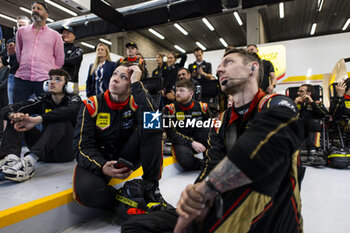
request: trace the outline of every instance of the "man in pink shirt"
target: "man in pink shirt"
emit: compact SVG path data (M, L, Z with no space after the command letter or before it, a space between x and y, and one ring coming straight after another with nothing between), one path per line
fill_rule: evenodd
M48 8L44 1L34 1L32 5L32 16L33 24L19 28L16 38L16 51L17 59L20 65L15 75L14 95L13 99L14 103L24 101L28 99L34 93L37 97L43 93L43 82L48 79L49 70L54 69L61 68L64 63L64 56L63 42L59 33L51 29L46 25L46 21L49 15Z

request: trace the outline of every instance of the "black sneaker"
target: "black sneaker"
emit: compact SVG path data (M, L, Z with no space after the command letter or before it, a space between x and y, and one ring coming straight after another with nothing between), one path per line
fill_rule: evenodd
M144 181L144 189L145 187L144 193L144 197L149 206L152 206L148 203L159 203L162 205L157 205L157 209L163 209L174 208L172 205L167 202L166 202L161 193L159 187L156 187L155 184L152 183L147 181Z

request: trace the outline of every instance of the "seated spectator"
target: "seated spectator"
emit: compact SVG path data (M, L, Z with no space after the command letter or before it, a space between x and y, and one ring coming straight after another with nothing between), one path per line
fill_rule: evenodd
M4 133L0 153L0 168L6 179L20 182L31 178L34 174L34 168L36 163L39 159L45 162L63 162L72 161L74 157L72 142L73 138L73 131L77 115L82 101L78 95L68 94L74 90L69 90L68 85L69 74L65 71L61 69L54 69L49 71L49 80L44 85L45 89L47 88L49 93L27 101L10 105L2 109L2 116L9 122ZM30 150L20 159L23 137L25 142ZM44 125L42 131L34 127L40 124Z
M347 78L345 81L337 83L337 85L335 85L336 94L336 98L334 98L331 102L329 110L330 115L335 119L340 119L342 116L347 115L345 116L350 116L350 105L350 78Z
M190 80L182 79L176 83L176 102L165 106L163 113L163 119L167 117L165 121L168 127L166 127L166 132L168 139L172 142L173 152L179 163L185 170L196 170L200 168L201 164L201 159L196 158L195 154L204 152L208 146L207 141L208 140L209 126L198 126L195 122L199 121L203 122L209 120L209 122L211 117L206 103L199 102L192 99L194 92L194 85ZM177 123L182 120L185 124L184 126ZM188 123L189 122L195 123L192 126L185 125Z
M166 68L166 65L163 60L164 54L157 54L156 57L157 68L154 70L153 70L152 74L152 78L163 78L163 73Z
M142 73L138 66L127 63L123 63L115 69L111 78L108 91L99 95L91 97L83 102L84 103L78 115L74 138L74 148L78 163L74 175L74 180L73 189L76 200L86 206L105 209L115 209L118 203L116 199L117 189L107 184L112 178L125 179L130 175L132 171L125 168L116 168L117 161L120 157L133 163L135 170L141 163L143 170L143 174L142 178L149 188L152 195L156 202L161 202L163 200L158 187L158 180L161 174L162 154L161 155L162 132L155 130L143 129L143 111L154 111L154 109L150 95L146 92L140 80Z
M200 83L196 80L192 78L191 79L191 74L187 68L181 67L178 72L178 81L181 80L190 80L192 83L194 87L194 93L193 98L198 101L201 101L202 98L201 97L202 88ZM175 99L175 90L176 92L175 84L170 92L169 91L168 98L169 100L174 101Z
M94 63L90 65L87 78L86 85L86 92L87 98L105 92L108 88L109 82L112 75L117 65L111 61L109 48L103 43L98 43L96 50L96 58Z
M348 124L348 120L350 117L350 78L348 78L344 81L339 83L335 86L336 91L336 95L334 99L331 100L329 111L330 114L335 121L340 124L342 130L345 134L346 135L345 140L346 146L349 147L350 145L350 132Z
M315 88L310 84L304 84L299 87L296 98L294 101L297 106L299 110L300 116L303 120L305 124L305 129L309 135L306 139L302 147L308 151L308 161L313 165L325 165L326 163L325 159L321 156L317 155L317 151L319 146L316 139L318 134L322 132L320 120L328 114L327 110L321 101L314 101L312 97L315 93Z
M147 78L148 76L148 72L145 61L142 56L141 53L139 53L137 44L133 42L130 42L125 45L127 54L127 57L120 58L117 62L117 66L124 63L131 63L139 66L142 72L142 75L141 80Z

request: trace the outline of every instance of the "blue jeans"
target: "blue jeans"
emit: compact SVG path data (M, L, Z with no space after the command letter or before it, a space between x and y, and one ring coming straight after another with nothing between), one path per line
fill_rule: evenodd
M9 74L8 79L8 86L7 84L8 92L8 104L13 104L13 97L14 81L15 75L13 74Z
M15 77L14 81L13 98L13 102L16 103L24 101L27 101L32 94L35 94L37 97L45 93L43 89L43 82L37 82L25 80Z

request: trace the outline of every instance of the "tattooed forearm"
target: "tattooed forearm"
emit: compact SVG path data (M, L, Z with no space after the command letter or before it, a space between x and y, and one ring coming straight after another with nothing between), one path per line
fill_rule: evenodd
M221 193L247 184L252 182L247 176L226 157L215 167L215 168L209 175L210 180L217 190L221 192Z

